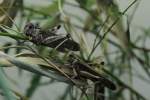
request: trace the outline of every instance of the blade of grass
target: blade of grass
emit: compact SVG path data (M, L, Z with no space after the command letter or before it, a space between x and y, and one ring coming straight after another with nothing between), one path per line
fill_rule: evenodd
M46 71L41 69L39 66L35 65L31 65L18 60L7 55L2 52L0 52L0 58L3 58L7 60L14 65L15 65L15 66L28 71L39 75L46 76L46 77L55 79L59 81L66 82L71 82L67 80L69 79L66 79L66 78L55 73L51 71Z
M134 89L130 86L126 84L116 76L112 74L112 73L107 70L103 68L103 71L109 75L116 80L119 85L122 86L130 91L136 95L143 100L149 100L146 98Z
M10 89L9 83L6 79L2 71L2 67L0 67L0 89L1 87L3 94L4 92L5 100L17 100L12 93Z
M41 79L41 76L37 75L34 75L31 80L30 85L31 86L27 89L26 93L26 97L31 98L38 87Z
M112 24L106 31L105 33L104 31L104 35L103 35L101 40L99 40L97 44L95 46L91 51L91 52L88 57L88 59L89 61L91 57L95 50L98 46L99 44L100 46L100 44L106 36L111 30L114 26L115 25L116 25L119 20L120 20L121 16L125 14L128 10L128 9L134 5L137 1L138 0L134 0L122 13L120 17L116 18Z

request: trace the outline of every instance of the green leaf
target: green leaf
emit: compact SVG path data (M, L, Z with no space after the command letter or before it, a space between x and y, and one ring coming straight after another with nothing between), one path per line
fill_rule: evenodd
M45 7L42 7L40 10L40 11L50 15L53 14L57 13L59 11L58 6L58 0L53 1L50 5L49 5Z
M6 79L3 72L2 71L2 67L0 67L0 88L4 94L5 98L5 100L17 100L12 93L10 89L10 87L7 80Z
M19 60L15 58L11 57L6 54L2 52L0 52L0 58L2 58L6 60L17 67L18 67L24 70L37 74L42 76L46 76L46 77L55 79L62 82L69 82L71 81L67 79L67 78L57 74L58 73L53 72L53 71L41 69L38 65L32 65Z
M76 0L80 5L85 6L86 5L88 0Z
M88 9L91 9L92 5L96 3L96 0L75 0L81 5L79 6L84 7Z
M5 31L11 34L17 35L20 34L20 33L13 29L9 27L4 25L0 25L0 29L1 28Z
M86 6L87 8L91 8L95 3L96 5L96 0L87 0Z
M23 37L23 33L18 32L15 30L6 26L2 25L0 25L0 29L1 28L6 32L0 32L0 36L6 36L16 39L21 39L26 40L28 38L24 36Z
M26 97L30 98L34 93L37 88L38 88L41 78L39 75L34 75L31 80L30 86L27 90L26 93Z

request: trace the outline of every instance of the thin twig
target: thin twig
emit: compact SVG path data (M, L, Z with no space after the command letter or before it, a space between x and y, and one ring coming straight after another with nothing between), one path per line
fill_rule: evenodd
M101 26L98 32L96 32L96 36L94 41L93 48L95 47L96 43L98 37L100 37L100 34L99 34L109 19L109 15L105 20L103 24Z
M9 17L9 15L4 9L0 7L1 11L5 13L5 14L8 18L15 26L18 31L19 31L19 27L17 25L17 23L16 25L14 21L11 17L10 15Z
M113 27L114 26L116 25L119 20L120 20L121 16L120 16L117 18L116 19L113 23L107 30L102 37L102 39L98 41L98 42L93 49L92 49L90 54L89 55L88 59L90 59L90 58L94 52L95 50L98 46L99 44L100 46L100 44L106 36L111 30ZM127 12L129 8L137 2L137 0L134 0L122 13L121 15L123 15Z
M73 84L75 84L77 83L73 81L75 80L73 80L64 72L58 67L54 64L46 59L42 56L37 53L34 49L29 46L28 47L29 49L38 56L42 59L48 64L51 66L52 66L58 71L61 73L67 78L71 80Z
M103 71L110 75L110 76L116 80L119 85L124 87L125 88L126 88L136 95L138 95L141 99L145 100L149 100L147 99L142 95L135 90L134 89L123 82L117 77L107 70L103 68Z

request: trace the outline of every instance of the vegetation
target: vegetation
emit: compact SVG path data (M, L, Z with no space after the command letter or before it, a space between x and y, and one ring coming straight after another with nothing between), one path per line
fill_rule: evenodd
M34 5L26 3L26 0L3 0L0 3L0 41L4 39L8 41L3 41L0 46L0 89L1 87L0 95L7 100L27 100L32 99L32 96L37 92L39 87L44 86L48 87L57 83L62 82L67 84L66 88L63 94L58 96L57 100L130 100L149 100L141 94L133 85L134 78L137 77L150 85L149 77L150 79L150 65L149 54L150 50L146 44L146 41L150 38L149 29L140 28L141 33L135 40L131 38L134 33L131 34L130 27L135 12L141 0L132 0L122 12L119 7L119 6L115 0L49 0L49 3L43 6L39 5ZM9 69L18 69L14 72L20 77L26 76L26 78L30 77L30 84L22 94L17 90L10 86L16 84L18 79L10 79L11 74L6 70ZM43 37L41 39L39 34L35 36L31 34L29 35L26 34L25 27L30 21L38 26L35 33L40 31ZM54 36L59 38L63 36L63 40L59 41L60 39L57 40L58 43L44 40L45 39L43 34L47 32L50 33L56 33ZM136 66L140 66L146 75L144 76L136 70ZM128 14L128 10L134 6L135 8L131 15ZM60 31L56 32L55 26L62 25ZM30 76L25 74L24 70L30 72ZM48 100L52 99L48 96ZM54 46L55 43L59 45ZM114 89L116 85L117 90ZM140 42L143 46L139 45ZM72 47L78 47L76 49ZM46 93L49 90L45 90Z

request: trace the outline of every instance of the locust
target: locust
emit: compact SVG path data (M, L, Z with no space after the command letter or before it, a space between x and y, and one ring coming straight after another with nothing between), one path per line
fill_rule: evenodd
M103 75L99 73L92 68L91 64L87 63L87 61L84 61L75 56L71 54L70 55L68 60L63 66L59 64L62 67L60 67L68 76L74 80L81 80L85 81L86 84L88 80L91 80L94 84L94 100L104 100L104 92L105 88L107 88L114 91L117 87L116 86L113 82ZM53 28L47 30L43 30L39 25L31 23L29 23L25 25L24 30L24 34L29 37L29 40L35 44L38 45L42 45L50 47L55 49L61 52L65 52L66 50L75 51L79 51L80 49L80 48L79 44L72 39L70 37L68 34L65 36L58 35L56 34L57 30L59 30L61 26L60 25L56 26ZM67 70L67 71L65 70L66 68Z
M42 45L50 47L55 49L61 52L64 52L68 50L75 51L79 51L80 49L80 48L79 44L72 39L68 33L66 36L64 36L56 34L57 30L59 30L61 26L62 25L58 25L50 29L45 30L41 28L38 24L31 23L27 23L24 28L24 32L23 32L28 38L29 36L29 40L35 44L38 45Z
M94 88L95 86L94 93L95 91L94 96L94 100L104 100L104 89L107 88L114 91L115 90L117 89L116 84L113 83L113 82L103 75L99 73L92 68L92 66L86 62L82 61L78 58L73 55L70 55L70 57L68 61L72 67L74 71L73 71L75 76L73 77L80 80L81 79L90 80L95 84Z

